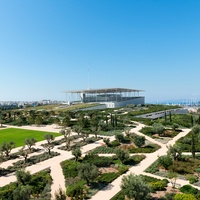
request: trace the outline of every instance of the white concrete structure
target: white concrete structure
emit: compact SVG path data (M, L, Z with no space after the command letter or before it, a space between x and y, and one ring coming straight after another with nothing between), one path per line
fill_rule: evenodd
M106 105L107 108L123 107L129 104L139 105L138 104L144 105L145 103L145 97L138 94L144 90L129 89L121 88L106 88L104 89L93 89L85 90L69 91L65 91L69 98L69 94L72 96L76 96L76 99L74 100L80 101L84 103L97 103ZM69 101L72 100L68 98L67 100Z

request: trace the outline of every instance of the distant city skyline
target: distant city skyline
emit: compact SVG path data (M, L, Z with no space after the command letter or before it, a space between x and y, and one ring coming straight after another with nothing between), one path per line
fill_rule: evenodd
M163 1L155 0L124 0L103 0L99 1L89 0L62 0L58 1L50 0L41 0L29 1L22 0L0 1L0 69L1 75L0 94L0 101L38 101L44 99L65 101L65 90L75 90L120 87L145 90L141 95L146 96L146 102L151 102L183 99L193 99L200 100L199 82L200 66L200 11L200 1L176 0Z

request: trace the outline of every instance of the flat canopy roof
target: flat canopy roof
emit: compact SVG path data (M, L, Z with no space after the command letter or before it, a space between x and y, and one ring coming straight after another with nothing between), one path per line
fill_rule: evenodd
M122 88L105 88L103 89L94 89L80 90L64 91L66 93L110 93L125 92L141 92L145 90L130 89Z

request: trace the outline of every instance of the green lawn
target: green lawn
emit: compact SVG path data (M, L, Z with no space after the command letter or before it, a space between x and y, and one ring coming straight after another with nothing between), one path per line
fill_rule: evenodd
M15 141L16 147L23 146L26 138L34 138L38 141L40 141L44 140L44 135L47 134L51 134L55 137L63 135L58 133L47 132L41 131L29 130L14 128L9 128L7 129L0 130L0 145L4 142L8 142L13 141L14 143Z

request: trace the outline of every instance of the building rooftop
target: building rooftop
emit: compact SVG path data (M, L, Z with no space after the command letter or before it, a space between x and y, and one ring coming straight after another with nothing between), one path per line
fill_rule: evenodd
M132 89L120 88L104 88L102 89L92 89L82 90L78 90L64 91L66 93L112 93L127 92L141 92L145 90Z

